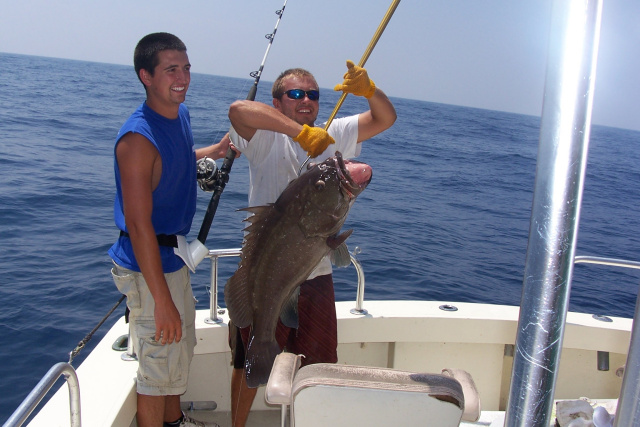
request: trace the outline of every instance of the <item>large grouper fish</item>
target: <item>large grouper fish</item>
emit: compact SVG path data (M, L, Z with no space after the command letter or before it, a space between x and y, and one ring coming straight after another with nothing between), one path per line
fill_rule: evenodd
M339 151L334 156L320 163L310 165L307 171L292 181L273 204L242 209L253 214L246 219L249 224L245 229L246 233L238 268L225 285L224 295L231 322L241 328L251 326L245 365L247 385L253 388L266 384L275 358L281 351L275 337L277 322L285 306L289 306L300 285L329 252L339 249L346 250L345 241L353 230L338 234L356 197L363 191L371 180L372 168L364 163L343 159Z

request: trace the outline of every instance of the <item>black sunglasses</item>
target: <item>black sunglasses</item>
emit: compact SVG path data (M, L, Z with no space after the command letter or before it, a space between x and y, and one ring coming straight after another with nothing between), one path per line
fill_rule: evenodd
M297 100L299 99L303 99L305 95L312 101L317 101L319 98L319 90L313 90L305 91L301 89L292 89L284 92L288 97L288 98Z

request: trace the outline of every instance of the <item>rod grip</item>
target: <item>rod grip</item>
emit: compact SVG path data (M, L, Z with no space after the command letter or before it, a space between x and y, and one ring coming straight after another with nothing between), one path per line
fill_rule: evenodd
M255 99L257 92L257 82L255 82L249 91L248 96L247 94L246 100L250 100L251 101L255 100Z

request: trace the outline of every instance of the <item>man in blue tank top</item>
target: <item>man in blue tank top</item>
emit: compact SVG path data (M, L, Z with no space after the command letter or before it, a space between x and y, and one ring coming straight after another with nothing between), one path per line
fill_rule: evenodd
M183 414L180 408L180 396L186 391L189 368L195 344L195 306L187 265L173 252L177 235L186 236L190 229L196 208L197 181L196 176L196 159L206 156L215 159L225 156L230 142L226 136L217 144L195 150L189 113L183 103L190 83L190 65L185 46L176 36L166 33L154 33L141 38L134 52L134 68L146 91L146 99L123 125L117 137L114 151L116 191L114 210L115 223L121 231L120 236L109 252L115 264L112 273L118 289L127 296L127 304L130 310L131 338L139 363L137 378L137 426L214 426L218 424L198 422Z

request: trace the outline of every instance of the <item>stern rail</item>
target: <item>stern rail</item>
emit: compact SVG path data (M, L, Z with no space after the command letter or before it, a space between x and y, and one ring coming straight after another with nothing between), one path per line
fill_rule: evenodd
M36 408L61 375L65 375L64 376L69 388L70 416L70 423L71 427L81 427L81 421L80 396L79 384L75 369L68 363L60 362L53 366L28 395L22 403L5 423L3 427L20 427Z
M224 257L241 256L241 248L226 249L210 250L205 258L211 258L210 295L209 317L205 319L205 323L212 324L222 323L222 319L218 318L218 259ZM350 255L350 260L357 272L357 284L356 307L349 311L355 315L366 315L368 312L363 307L365 284L364 270L355 256L361 252L360 247L355 247L354 251Z

